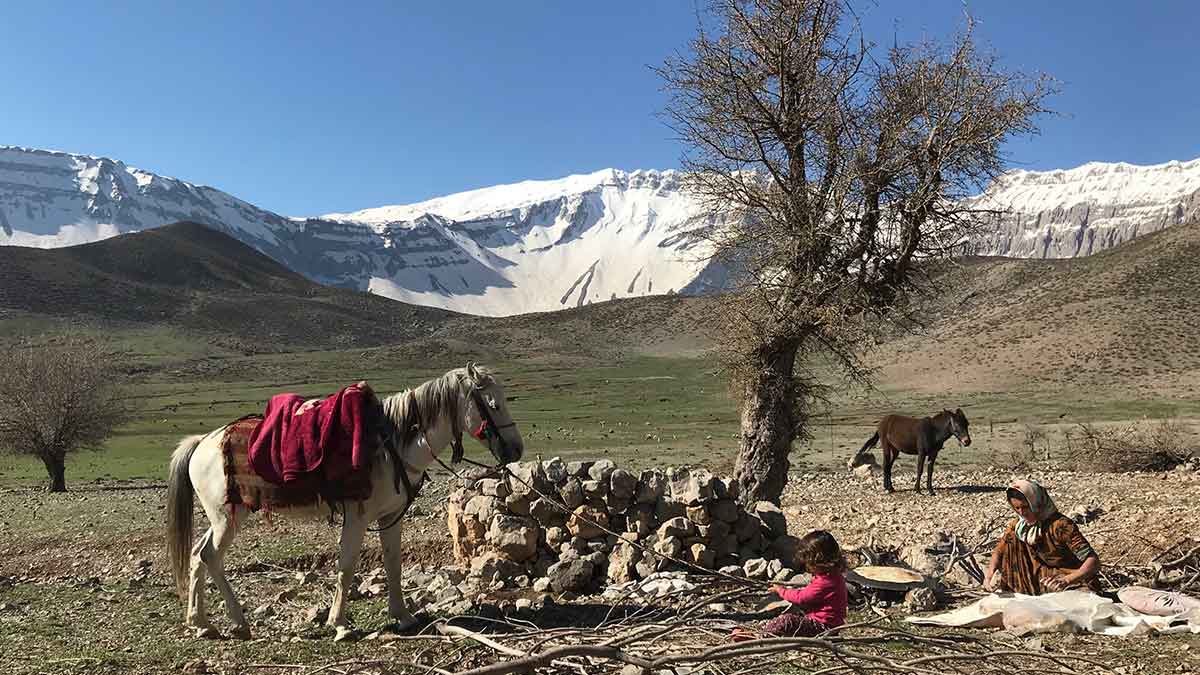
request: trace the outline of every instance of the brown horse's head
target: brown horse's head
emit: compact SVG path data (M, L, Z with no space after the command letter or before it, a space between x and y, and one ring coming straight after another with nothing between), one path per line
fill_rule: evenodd
M970 446L971 442L969 431L969 422L966 416L959 407L954 411L944 410L943 412L949 419L949 430L958 440L962 446Z

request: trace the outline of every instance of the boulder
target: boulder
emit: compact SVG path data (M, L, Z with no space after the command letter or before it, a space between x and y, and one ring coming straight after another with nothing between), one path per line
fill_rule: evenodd
M739 510L735 501L727 498L714 501L710 506L710 513L713 519L731 524L738 522Z
M771 557L780 561L789 566L798 565L797 553L800 541L798 538L788 535L784 535L771 542L768 548L768 552Z
M571 540L571 534L567 531L565 527L546 527L546 545L557 551L562 545Z
M550 527L565 522L566 517L561 508L548 500L539 498L534 500L530 505L529 510L529 515L533 517L538 523L544 527Z
M471 563L471 574L481 579L486 585L496 581L507 582L524 573L524 569L519 565L495 552L490 551L474 558Z
M677 517L666 521L658 528L657 534L660 539L667 537L689 538L695 534L696 528L693 522L683 517Z
M635 570L639 578L645 578L657 572L664 564L663 559L643 551L641 559L635 565Z
M637 576L636 565L641 559L641 551L628 543L621 543L614 548L608 558L607 578L613 583L624 583L636 580Z
M695 543L690 546L688 550L689 556L689 561L700 567L707 569L714 569L716 557L714 550L708 546L702 543Z
M593 463L592 461L569 461L566 466L568 475L581 480L589 478L589 470Z
M560 486L559 491L561 500L566 507L572 509L576 508L584 503L584 496L581 483L578 479L573 477L568 479Z
M712 473L704 469L684 467L672 470L668 477L670 482L672 500L687 505L705 503L714 499L713 478Z
M627 527L628 531L637 533L641 537L645 537L654 532L655 523L656 521L652 507L645 504L640 504L628 514L627 521Z
M586 480L581 482L581 487L585 502L591 503L602 504L608 496L609 485L607 481L590 480Z
M686 516L689 520L697 525L708 525L712 520L704 503L695 505L686 507Z
M543 463L535 461L528 462L516 462L509 464L508 468L512 475L508 480L511 492L515 495L527 495L532 494L534 489L545 492L551 487L550 483L547 478ZM531 498L536 498L536 493Z
M591 539L604 536L606 532L600 528L608 528L608 517L606 512L598 508L584 504L575 509L567 524L567 528L573 535L587 539Z
M480 521L484 523L490 523L491 519L503 508L503 502L493 496L482 495L478 495L468 499L462 511L467 515L475 516Z
M568 473L566 465L560 458L556 457L542 463L543 472L547 480L551 485L556 486L564 482L568 477Z
M739 542L747 542L755 539L761 537L762 524L758 517L746 512L741 512L735 524L734 530Z
M487 538L497 552L509 560L516 562L523 562L535 556L538 541L539 529L532 520L515 516L503 515L497 515L491 522Z
M786 518L780 508L772 502L764 501L759 501L754 504L754 512L765 528L771 539L777 538L787 534L787 525Z
M659 499L655 506L655 516L658 522L663 522L678 517L683 517L686 513L686 508L684 504L672 500L666 497Z
M616 465L611 460L601 459L592 464L588 470L588 475L592 480L607 483L616 469Z
M504 499L512 492L507 483L499 479L489 478L476 481L476 489L483 495Z
M679 538L674 536L669 536L665 537L660 537L654 545L653 550L661 555L672 558L678 558L682 552L684 547L683 541Z
M745 561L742 568L747 578L759 580L764 580L768 578L768 561L761 558L753 558Z
M506 509L512 514L522 516L531 516L531 503L532 493L511 493L505 500L504 504Z
M937 608L939 604L936 594L933 589L926 587L909 590L905 596L903 607L905 611L909 613L930 611Z
M642 472L638 480L635 497L636 502L640 504L656 504L660 498L664 496L667 486L667 479L661 472L652 470L647 470Z
M583 559L575 559L568 561L562 561L551 566L547 571L546 577L549 581L549 587L557 593L570 592L580 592L586 589L591 583L594 571L593 563Z
M636 495L638 486L638 479L631 473L622 469L616 469L611 472L609 479L610 489L610 499L617 500L627 503L631 503Z

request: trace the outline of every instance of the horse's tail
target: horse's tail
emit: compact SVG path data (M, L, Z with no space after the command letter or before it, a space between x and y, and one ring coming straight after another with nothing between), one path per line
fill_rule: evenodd
M170 463L168 483L166 527L166 542L172 571L177 591L181 598L186 598L186 588L193 530L194 502L194 490L188 471L192 455L205 436L196 435L184 438L175 449Z

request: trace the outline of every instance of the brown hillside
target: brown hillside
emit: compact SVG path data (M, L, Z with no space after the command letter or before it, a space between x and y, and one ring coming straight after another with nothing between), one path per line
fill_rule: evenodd
M1065 260L972 259L948 266L936 279L940 292L928 305L936 318L924 334L905 336L884 345L875 355L883 380L893 386L934 391L991 391L1040 389L1059 386L1086 387L1124 387L1142 395L1186 395L1200 383L1200 336L1196 328L1200 319L1200 224L1193 223L1164 230L1090 257Z
M0 314L23 314L86 322L169 325L231 339L249 352L377 345L422 337L456 314L438 309L412 306L364 293L325 287L307 280L227 235L193 223L180 223L85 245L51 250L0 246Z

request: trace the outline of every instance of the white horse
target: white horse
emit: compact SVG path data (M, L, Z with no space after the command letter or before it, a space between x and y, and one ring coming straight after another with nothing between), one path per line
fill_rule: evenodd
M391 454L383 447L372 460L370 499L343 503L337 580L327 624L335 628L337 641L351 635L345 611L346 598L369 523L377 521L388 580L389 614L399 631L416 623L407 607L401 586L401 529L396 523L412 501L406 485L419 486L427 467L435 461L437 453L468 430L503 464L519 460L524 449L521 436L509 413L502 386L488 369L471 364L382 400L385 417L394 425L398 441L394 443L408 480L399 475ZM184 438L175 450L170 464L166 540L180 599L186 599L185 624L195 627L200 638L220 635L209 622L205 606L206 571L222 595L237 638L249 639L251 631L223 569L223 559L248 511L243 505L228 507L222 442L228 425L209 433ZM193 546L193 495L197 495L211 525ZM312 516L323 513L318 508L279 511L282 516Z

